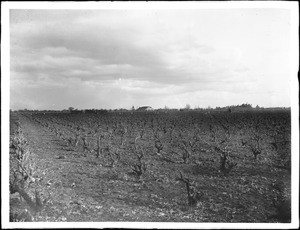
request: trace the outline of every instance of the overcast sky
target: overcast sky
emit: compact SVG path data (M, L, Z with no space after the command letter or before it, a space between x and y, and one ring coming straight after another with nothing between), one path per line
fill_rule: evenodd
M279 9L196 9L194 10L17 10L10 10L10 108L15 109L65 109L71 106L80 109L92 108L101 109L128 108L148 105L158 109L167 106L171 108L181 108L188 104L192 107L224 106L248 103L265 107L290 106L290 17L289 10Z

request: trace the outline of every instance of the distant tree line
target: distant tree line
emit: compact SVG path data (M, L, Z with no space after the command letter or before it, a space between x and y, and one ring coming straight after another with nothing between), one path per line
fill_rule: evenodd
M174 108L170 108L166 106L164 108L154 109L153 109L149 106L144 106L140 107L137 109L133 106L129 109L122 108L114 109L82 109L80 110L73 107L69 107L68 109L58 110L31 110L24 108L26 109L14 110L10 109L10 112L36 113L67 113L78 114L82 113L93 114L106 114L109 112L137 112L147 107L151 108L152 109L148 111L161 112L165 112L188 111L224 111L231 112L238 111L253 110L253 109L257 110L266 109L271 110L286 109L290 109L289 107L285 108L286 107L280 107L264 108L257 105L256 107L252 107L252 104L246 103L244 103L240 105L233 105L222 107L218 107L212 108L209 106L206 108L201 108L198 106L193 109L190 104L185 104L187 105L183 108L178 109Z

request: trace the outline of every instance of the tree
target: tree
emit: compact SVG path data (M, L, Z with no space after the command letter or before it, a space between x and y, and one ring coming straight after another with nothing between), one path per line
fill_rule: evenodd
M186 104L185 108L186 110L190 110L191 109L191 105L190 104Z
M69 111L73 111L75 109L73 107L69 107L68 109Z

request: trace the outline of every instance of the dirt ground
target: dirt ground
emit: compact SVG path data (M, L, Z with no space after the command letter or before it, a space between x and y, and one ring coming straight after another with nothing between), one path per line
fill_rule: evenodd
M25 215L27 221L98 222L114 221L165 222L229 222L233 223L242 222L279 222L276 218L276 210L272 205L272 193L268 184L275 180L284 182L289 188L290 180L290 174L276 169L272 170L259 163L254 166L248 162L241 164L228 176L221 176L209 166L208 160L203 166L178 163L170 163L161 159L157 156L150 156L146 159L148 167L146 173L139 178L132 175L130 167L122 162L126 162L126 154L123 154L123 160L114 168L106 166L104 158L97 158L92 154L83 154L81 149L72 148L36 122L22 115L11 118L11 135L14 130L14 121L19 118L25 138L31 150L35 169L33 177L37 179L33 186L40 191L43 199L48 201L42 210L35 214L24 211L28 205L18 194L11 194L10 203L10 214L19 220ZM184 184L176 180L179 169L193 176L203 196L195 208L187 205L186 190ZM10 158L11 167L15 166L14 159ZM33 189L29 185L28 190L33 197ZM124 153L129 151L125 146L121 149Z

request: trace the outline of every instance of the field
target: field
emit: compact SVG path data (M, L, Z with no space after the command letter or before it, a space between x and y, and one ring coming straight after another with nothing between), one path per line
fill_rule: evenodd
M291 118L289 110L265 111L250 110L245 112L209 112L201 111L135 112L71 113L11 112L10 119L10 221L82 221L86 222L119 221L179 222L274 223L291 221Z

